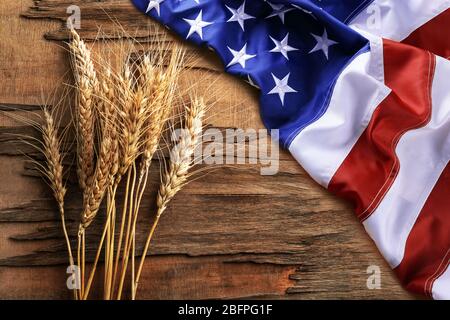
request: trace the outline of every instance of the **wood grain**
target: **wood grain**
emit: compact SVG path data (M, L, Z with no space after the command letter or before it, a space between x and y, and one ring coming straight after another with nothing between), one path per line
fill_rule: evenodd
M295 299L348 298L405 299L414 298L403 290L354 216L350 207L329 194L314 183L287 152L281 152L279 173L273 176L260 176L258 165L243 165L219 168L190 184L174 200L158 228L145 269L139 297L147 299L222 298L262 297ZM67 17L66 8L73 4L80 5L82 16L82 36L90 41L98 38L100 28L102 37L124 42L132 35L143 43L137 50L151 50L155 41L178 41L136 10L128 0L83 1L69 0L3 0L0 5L0 98L0 105L8 105L26 111L34 111L42 101L42 95L51 95L66 77L70 69L63 41L69 39L65 25ZM36 152L22 144L11 134L34 134L31 128L19 125L7 117L0 117L0 298L30 298L63 299L71 297L65 286L65 270L66 258L58 219L50 193L27 157L40 160ZM190 57L182 82L187 86L193 82L215 102L208 119L209 125L224 130L228 128L263 128L258 112L258 92L243 82L222 73L223 67L211 52L188 46ZM154 170L145 198L138 237L140 246L151 218L158 175ZM80 210L79 195L74 184L69 182L68 216L72 233ZM366 268L371 265L378 265L382 273L382 289L368 290ZM90 258L101 226L101 216L88 232ZM101 53L109 43L98 40L92 48ZM124 27L124 32L118 33L118 22Z

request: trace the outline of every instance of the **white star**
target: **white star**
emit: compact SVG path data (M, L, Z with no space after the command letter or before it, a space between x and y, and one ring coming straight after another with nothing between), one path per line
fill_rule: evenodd
M233 58L227 66L228 67L229 67L238 63L244 68L245 68L246 61L252 58L256 57L256 55L250 55L246 53L246 48L247 44L245 44L242 48L242 49L238 51L234 50L229 47L228 48L232 54L233 56Z
M278 41L270 36L270 39L274 42L275 46L276 47L269 51L272 52L278 52L282 54L287 60L289 60L288 56L288 52L293 51L299 50L299 49L292 47L288 45L288 42L289 32L282 41Z
M272 72L272 76L275 83L275 87L267 94L278 94L280 98L283 107L284 103L284 98L286 93L293 93L297 92L297 91L290 87L288 84L290 73L289 73L282 79L277 78Z
M285 15L286 13L293 10L293 8L287 8L287 7L283 5L273 4L269 2L267 3L272 7L273 11L270 15L265 18L270 18L276 16L278 16L281 20L284 25Z
M333 45L338 44L339 43L329 39L328 38L328 37L326 29L324 29L324 32L322 36L318 36L313 34L310 34L314 37L317 42L316 46L308 53L312 53L321 50L324 54L327 60L328 60L329 47Z
M150 12L152 9L156 9L158 16L160 16L160 4L166 0L149 0L149 2L148 6L146 10L146 13Z
M183 20L187 22L190 26L190 29L186 38L189 38L192 34L196 33L201 37L199 38L203 39L203 35L202 28L208 26L212 24L212 22L210 22L202 21L202 10L201 10L195 20L187 19L183 18Z
M245 20L252 19L256 18L252 16L245 13L245 0L240 7L236 9L234 9L228 6L226 6L228 10L232 13L232 17L226 22L230 22L237 21L244 32L244 24Z

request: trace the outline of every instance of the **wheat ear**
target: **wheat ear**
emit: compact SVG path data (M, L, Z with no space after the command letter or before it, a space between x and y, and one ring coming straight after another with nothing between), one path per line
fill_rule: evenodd
M131 72L129 66L126 64L123 77L120 82L121 82L123 87L121 91L123 95L123 100L122 107L119 111L119 119L121 135L120 134L121 139L120 143L121 149L120 153L121 157L120 165L118 170L119 176L124 176L132 164L139 155L140 151L141 139L143 127L147 120L148 116L147 103L148 105L148 96L141 90L133 91L133 83L131 79Z
M71 28L72 40L69 44L69 48L72 55L72 60L76 85L76 113L77 163L77 172L80 189L83 191L83 203L85 210L87 206L88 189L91 184L92 178L94 171L94 156L95 152L94 148L94 127L95 123L94 116L94 104L93 100L98 84L96 72L91 57L91 52L75 30ZM80 223L80 230L78 234L78 239L77 258L81 276L80 296L83 297L84 287L84 239L85 239L83 223Z
M150 60L148 56L144 57L142 65L142 74L145 79L152 79L146 82L152 86L145 90L149 91L152 97L150 107L151 112L149 118L148 125L146 128L144 136L144 144L140 172L140 180L142 181L144 175L148 172L153 156L157 149L158 144L165 126L173 111L173 97L177 87L177 82L185 52L182 48L174 46L167 70L164 72L150 68ZM153 72L153 75L148 73Z
M76 31L72 28L72 41L68 44L72 55L74 72L77 90L76 99L77 135L77 171L80 187L84 192L88 187L94 171L94 101L96 93L98 89L98 81L97 76L91 56L91 53L84 42Z
M188 181L189 175L189 171L194 164L193 157L196 148L201 141L202 128L202 122L206 109L205 102L201 99L193 99L190 105L187 109L184 129L178 142L170 152L170 160L169 167L165 169L157 197L157 211L155 219L147 237L145 245L136 275L134 290L132 297L135 298L141 274L150 243L159 221L167 206L176 194L185 186Z
M115 118L110 114L102 114L100 118L101 122L101 139L98 157L92 182L87 189L87 194L85 206L81 220L83 229L85 229L91 224L97 213L106 191L112 180L111 175L113 165L113 161L115 161L115 154L113 150L116 144L111 134L115 132L114 123Z

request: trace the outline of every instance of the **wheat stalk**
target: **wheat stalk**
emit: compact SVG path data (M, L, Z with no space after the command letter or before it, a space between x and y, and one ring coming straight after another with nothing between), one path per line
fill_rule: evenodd
M100 205L111 182L110 174L111 166L111 153L112 139L108 136L104 136L102 140L102 144L93 181L82 216L81 228L79 233L84 237L85 230L93 220L98 212ZM84 293L82 298L86 299L89 293L89 290L94 276L99 256L103 243L107 226L109 225L110 219L110 209L108 208L107 220L105 224L105 229L100 243L95 261L89 277L88 284Z
M129 241L131 231L134 203L134 195L136 184L136 166L135 162L141 151L143 129L149 115L148 102L148 96L139 86L133 95L133 102L130 109L123 120L123 126L124 148L122 161L119 170L119 174L123 175L128 171L127 187L125 194L125 203L123 207L121 227L120 231L118 249L120 253L125 225L127 219L126 226L124 253L124 259L122 259L122 275L119 284L119 296L121 292L128 263ZM130 184L130 174L132 174L131 185ZM116 283L114 278L113 283Z
M145 245L136 275L132 298L135 298L146 255L147 255L151 240L155 231L161 216L165 211L169 203L178 192L185 186L188 181L190 168L194 165L193 156L196 148L201 141L202 125L202 120L206 110L206 106L203 99L193 99L186 112L185 125L178 142L170 152L170 159L169 168L165 169L160 187L158 193L156 202L157 206L156 218L148 234Z
M83 254L81 266L82 282L82 293L83 297L87 297L86 295L89 291L85 292L84 283L84 272L85 268L84 264L85 242L85 231L95 218L98 212L103 199L111 181L110 175L112 163L112 156L111 152L113 144L111 137L108 133L108 128L110 127L107 123L103 123L104 129L102 131L101 144L95 170L91 183L86 190L85 202L83 211L81 217L81 221L79 231L79 249ZM106 225L109 225L109 215L108 218ZM91 272L92 276L93 276L95 268ZM91 281L89 278L89 288Z
M44 154L46 162L46 167L45 174L53 191L54 197L58 205L59 212L61 217L62 226L68 252L70 266L74 266L74 261L69 237L66 226L65 218L64 201L67 190L63 181L63 166L62 162L63 158L61 154L61 142L58 135L58 129L55 124L53 117L47 107L43 107L43 124L41 129L43 141L43 148L42 150ZM74 289L74 296L77 300L77 293Z
M110 152L111 154L110 162L111 161L109 174L110 180L108 191L107 209L106 210L108 218L106 226L107 230L107 238L105 250L105 270L104 293L104 298L109 300L110 296L111 286L112 262L114 258L114 245L115 223L115 196L116 190L114 187L114 181L119 169L119 146L117 125L113 124L116 119L117 121L117 111L114 106L114 101L116 96L115 92L114 79L110 68L107 68L103 75L100 88L102 100L101 114L111 122L109 129L109 133L112 143Z
M79 251L82 255L81 259L82 286L82 298L87 297L91 283L91 278L95 273L95 267L91 271L91 275L89 278L87 288L84 287L84 273L85 231L95 218L106 193L114 180L114 176L118 169L118 136L116 124L117 114L116 109L113 102L115 98L115 90L111 75L111 69L106 69L101 80L96 88L97 96L95 105L96 115L98 115L98 121L100 134L99 141L100 145L94 170L90 177L85 182L83 196L84 203L79 230ZM84 158L84 155L79 155L78 159ZM81 169L82 174L81 180L85 172ZM110 208L108 207L106 212L110 213ZM77 90L82 90L79 86ZM91 140L95 140L94 135ZM82 152L79 148L78 153ZM110 221L108 216L108 223Z
M51 190L58 207L58 211L60 215L63 232L68 253L69 265L74 266L74 261L71 244L66 225L65 212L64 206L67 189L64 182L64 172L63 161L64 157L62 151L62 138L59 133L59 122L55 121L54 111L49 110L48 104L42 106L42 113L39 117L39 121L34 120L30 117L21 115L14 112L6 112L0 111L1 114L20 122L29 125L38 131L41 135L41 139L26 135L13 135L21 138L21 142L35 149L44 156L44 163L42 164L36 160L32 159L32 162L36 165L35 169L42 174ZM54 110L59 107L66 96L64 94L60 100L55 102ZM78 294L76 289L73 290L74 298L78 300ZM11 108L11 111L18 111L14 108ZM75 280L79 282L79 278Z
M118 77L118 86L120 97L120 108L118 117L120 125L120 135L119 139L120 143L118 152L119 156L117 176L114 183L114 190L116 189L123 175L127 173L126 188L126 193L128 193L131 176L131 172L129 169L136 157L138 157L138 139L134 138L132 133L138 130L135 126L136 123L128 120L129 115L135 116L132 111L134 94L133 83L131 76L131 71L128 63L125 63L121 73ZM128 194L126 194L122 212L121 221L116 258L111 277L112 277L112 284L111 291L114 291L115 282L118 266L122 243L122 241L125 225L125 218L128 199ZM138 133L134 136L138 137Z
M94 176L85 203L81 225L82 231L89 226L97 214L100 206L105 196L106 192L109 192L107 210L107 218L104 230L97 252L93 267L90 274L83 297L85 300L88 296L106 233L108 234L107 246L108 250L105 259L105 266L109 265L110 256L114 241L114 231L111 227L114 217L114 210L115 206L114 201L116 189L114 187L115 181L119 166L118 162L119 156L119 135L117 123L118 113L114 103L116 95L116 88L112 79L111 70L107 68L101 79L99 95L100 95L98 110L101 135L99 152Z

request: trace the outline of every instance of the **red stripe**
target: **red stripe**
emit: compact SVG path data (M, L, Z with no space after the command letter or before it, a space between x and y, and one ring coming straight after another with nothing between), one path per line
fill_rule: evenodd
M450 25L450 9L448 9L416 30L406 39L403 42L432 52L437 55L447 58L450 58L450 39L449 35Z
M358 217L363 220L369 216L382 199L392 184L399 170L399 164L395 152L396 145L403 134L408 131L425 125L428 121L431 113L430 96L430 88L434 73L435 57L430 53L417 48L384 39L384 51L385 83L393 91L376 109L368 126L339 168L333 177L329 185L329 190L341 197L348 199L354 204Z
M449 264L450 260L450 162L444 170L430 195L429 196L415 224L409 235L405 249L405 255L401 263L395 270L400 279L407 289L413 292L430 295L434 281L445 271Z

